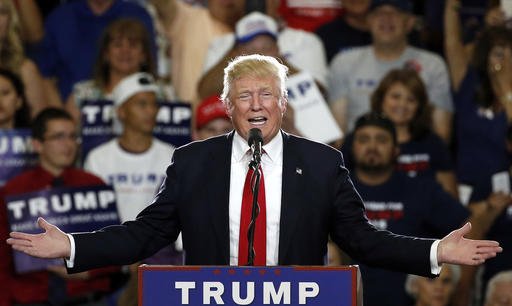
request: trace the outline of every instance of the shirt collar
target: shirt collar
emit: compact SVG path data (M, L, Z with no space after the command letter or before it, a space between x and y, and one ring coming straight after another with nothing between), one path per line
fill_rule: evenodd
M270 160L270 161L275 162L279 160L278 156L279 157L283 150L283 139L281 133L282 132L278 132L270 142L263 146L264 151ZM246 155L250 148L246 140L235 131L234 134L233 140L232 155L235 161L242 161Z
M70 172L70 167L65 168L60 175L56 177L51 173L45 169L39 164L35 167L35 169L37 174L40 179L43 180L50 181L54 179L59 177L63 179L64 180L71 175Z

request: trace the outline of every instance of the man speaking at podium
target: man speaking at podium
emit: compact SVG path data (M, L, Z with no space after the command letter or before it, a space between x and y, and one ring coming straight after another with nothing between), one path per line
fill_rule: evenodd
M325 145L287 134L280 129L287 102L286 80L287 68L272 57L257 55L236 57L225 69L222 99L235 128L231 133L186 145L176 150L167 172L167 176L152 204L138 215L137 219L91 233L66 234L42 219L37 221L44 232L36 235L13 232L7 242L15 249L36 257L51 258L64 257L70 273L107 265L129 264L147 257L174 241L181 231L187 265L245 265L252 252L254 265L323 265L328 237L352 257L369 265L415 274L430 276L439 274L441 263L477 265L503 251L497 242L466 239L464 235L470 231L470 223L439 240L423 239L397 235L371 227L365 216L363 203L349 178L340 152ZM262 148L260 152L258 141L251 148L248 144L249 131L255 128L261 130ZM255 175L260 179L256 202L253 198L251 187L255 186ZM260 166L249 169L251 159L261 159ZM253 203L255 203L256 224L251 224ZM254 240L248 240L248 231L254 229Z

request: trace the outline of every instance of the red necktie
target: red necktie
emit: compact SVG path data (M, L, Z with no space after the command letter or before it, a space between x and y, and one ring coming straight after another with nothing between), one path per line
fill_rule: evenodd
M253 177L254 170L249 168L244 185L241 212L239 242L238 264L241 266L247 265L248 259L248 231L251 220L253 196L253 188L255 184L256 176ZM258 200L259 214L257 214L255 231L254 246L255 253L254 264L256 266L266 266L266 211L265 192L263 174L260 166L258 170L261 174L260 181L260 186L258 196Z

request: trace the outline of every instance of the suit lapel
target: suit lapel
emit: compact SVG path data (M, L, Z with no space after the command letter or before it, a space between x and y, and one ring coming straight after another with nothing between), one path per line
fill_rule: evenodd
M210 178L210 184L206 188L206 193L210 198L210 205L206 205L210 208L210 213L216 238L218 242L219 248L222 252L222 256L225 264L229 264L229 199L230 177L231 153L232 148L233 132L226 135L223 141L220 142L217 147L210 151L210 170L203 173L213 173L216 175Z
M290 241L298 222L304 203L300 197L300 190L305 187L304 185L302 163L297 153L294 142L290 138L289 134L283 133L283 162L282 185L281 213L280 218L279 254L279 264L281 264L287 252Z

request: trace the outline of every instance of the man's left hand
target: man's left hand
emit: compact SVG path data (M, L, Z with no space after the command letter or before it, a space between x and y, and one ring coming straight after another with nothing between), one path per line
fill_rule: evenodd
M503 250L497 241L485 240L474 240L465 238L463 237L471 231L471 223L468 222L462 227L451 232L440 241L437 252L438 260L438 264L446 263L468 265L479 265L483 263L488 259L494 257Z

